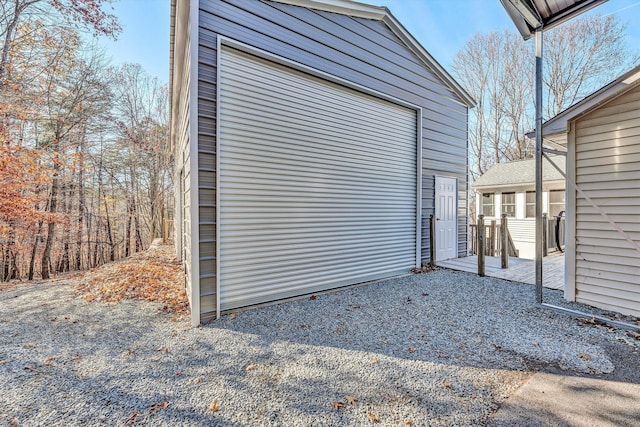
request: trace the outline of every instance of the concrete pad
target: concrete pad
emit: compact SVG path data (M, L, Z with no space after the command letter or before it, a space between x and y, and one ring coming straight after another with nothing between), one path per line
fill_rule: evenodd
M526 383L504 402L501 407L488 422L487 426L569 426L602 427L640 426L640 384L607 380L588 377L579 377L540 372L535 374Z

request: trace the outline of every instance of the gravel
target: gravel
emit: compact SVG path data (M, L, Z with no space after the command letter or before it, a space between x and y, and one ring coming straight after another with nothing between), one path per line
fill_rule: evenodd
M175 321L154 303L128 301L115 305L85 302L75 294L72 280L21 286L0 293L0 425L206 425L237 426L370 425L377 417L379 425L481 425L534 371L550 368L565 370L572 374L601 375L616 369L609 354L620 346L631 347L637 356L636 342L620 331L594 326L582 326L573 318L533 307L534 287L460 272L438 270L431 273L405 276L237 313L194 329L186 318ZM560 291L545 290L545 301L579 308L562 300Z

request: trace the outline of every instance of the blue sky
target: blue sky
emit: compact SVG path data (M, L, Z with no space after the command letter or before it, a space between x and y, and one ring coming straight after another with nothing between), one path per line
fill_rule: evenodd
M470 37L477 33L483 33L506 28L516 31L498 0L366 0L362 2L389 7L391 11L414 36L445 68L449 69L454 55ZM117 42L101 41L115 65L124 62L140 63L151 75L156 76L163 81L168 81L169 23L169 0L122 0L113 4L113 11L119 18L124 31ZM604 15L615 13L623 22L627 23L628 44L632 47L640 47L640 0L611 0L589 12Z

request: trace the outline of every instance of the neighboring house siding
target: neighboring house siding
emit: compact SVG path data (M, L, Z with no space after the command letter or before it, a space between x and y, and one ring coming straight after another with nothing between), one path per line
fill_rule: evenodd
M419 106L423 109L423 162L422 259L429 260L429 215L434 213L434 176L439 175L457 178L459 194L458 252L461 257L467 253L467 106L433 74L391 31L383 22L330 13L277 3L241 0L201 0L200 5L199 28L199 94L198 105L200 237L200 283L203 320L215 314L215 267L216 229L215 225L216 139L216 62L217 34L227 37Z
M636 242L640 241L640 134L640 86L632 90L575 122L575 172L577 185L621 227ZM640 316L640 255L581 194L575 194L575 255L575 296L577 301L635 316Z

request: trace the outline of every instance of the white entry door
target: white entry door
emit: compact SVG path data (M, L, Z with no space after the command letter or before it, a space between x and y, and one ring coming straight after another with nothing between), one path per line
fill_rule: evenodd
M455 178L435 177L435 213L436 223L435 227L436 235L436 261L457 258L457 182Z

